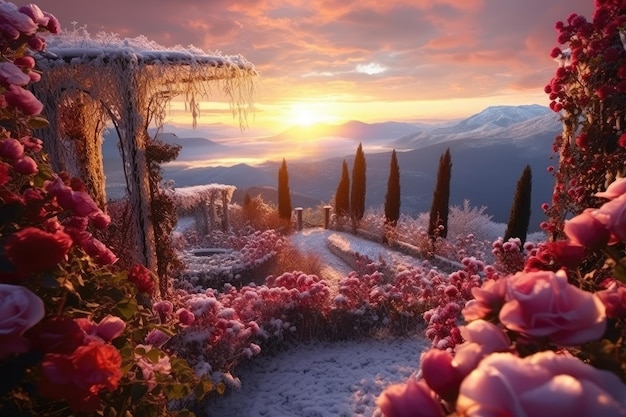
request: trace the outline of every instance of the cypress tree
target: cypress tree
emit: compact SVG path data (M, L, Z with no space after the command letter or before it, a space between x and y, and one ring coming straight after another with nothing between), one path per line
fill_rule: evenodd
M445 153L441 155L438 170L436 183L434 191L429 220L428 235L433 239L437 236L445 238L447 235L450 189L451 171L452 165L449 147ZM443 230L438 231L438 226L443 226Z
M504 236L504 241L508 241L509 238L520 238L522 245L526 240L531 214L532 171L529 165L526 165L517 183L508 223Z
M400 190L400 171L397 159L396 150L394 149L391 155L390 170L388 181L384 207L385 213L385 219L386 223L395 226L400 214L401 195Z
M346 160L344 158L342 168L342 175L335 194L335 211L337 216L341 218L349 216L350 212L350 183L348 165Z
M353 224L353 229L355 230L364 215L365 209L366 179L366 165L365 156L362 148L362 144L360 143L356 151L352 173L352 178L350 198L350 212Z
M290 192L288 181L288 174L286 160L283 158L282 164L278 172L278 210L279 218L287 220L291 219L291 214L292 210Z

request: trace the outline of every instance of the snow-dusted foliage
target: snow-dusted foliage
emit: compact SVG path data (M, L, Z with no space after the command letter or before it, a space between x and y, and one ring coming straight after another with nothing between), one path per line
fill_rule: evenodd
M247 272L263 264L276 255L278 249L283 242L283 238L274 230L259 231L247 236L240 236L217 233L221 236L227 236L223 241L226 247L233 250L228 252L219 252L206 257L197 252L189 251L183 252L180 257L187 268L181 272L175 281L175 286L185 289L192 292L203 291L208 288L221 288L226 283L241 283L242 275Z
M205 204L213 200L221 203L223 195L229 203L236 188L237 187L231 185L217 184L209 184L203 185L173 188L169 193L179 209L188 210L196 207L203 203Z

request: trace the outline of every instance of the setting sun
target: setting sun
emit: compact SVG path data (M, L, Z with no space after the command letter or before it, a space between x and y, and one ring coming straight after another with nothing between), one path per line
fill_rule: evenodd
M290 106L287 116L287 124L303 127L309 127L316 124L323 123L332 123L336 118L325 113L328 111L328 105L325 103L295 103Z

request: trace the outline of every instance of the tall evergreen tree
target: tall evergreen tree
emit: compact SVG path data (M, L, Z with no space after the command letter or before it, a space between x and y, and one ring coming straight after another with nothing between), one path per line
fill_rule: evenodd
M450 151L448 147L445 153L441 155L438 170L436 183L433 196L429 219L428 235L433 239L437 236L445 238L447 235L449 208L450 186L452 164ZM443 230L438 231L439 226L443 226Z
M366 181L366 162L364 153L362 148L362 144L360 143L356 151L352 173L352 178L350 198L350 212L354 230L360 221L364 217L365 207Z
M337 216L341 218L349 216L350 212L350 183L348 165L346 160L344 158L342 168L342 175L335 194L335 211Z
M519 238L523 244L526 240L530 220L531 212L532 173L530 166L526 165L517 183L513 203L511 209L506 231L504 235L504 241L508 241L509 238Z
M400 190L400 171L396 154L396 150L394 149L391 155L390 168L384 207L385 213L385 219L386 223L395 226L400 214L401 195Z
M278 213L280 218L287 220L291 219L292 208L291 203L290 191L288 181L288 174L286 160L283 158L282 164L278 172Z

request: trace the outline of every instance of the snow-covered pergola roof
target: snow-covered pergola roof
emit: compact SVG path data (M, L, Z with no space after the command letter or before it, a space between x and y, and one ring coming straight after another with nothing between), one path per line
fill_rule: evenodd
M218 94L227 97L234 117L238 117L241 128L245 127L246 111L253 98L258 73L253 64L240 55L225 55L219 52L208 53L194 46L166 48L142 36L123 39L114 34L98 33L93 37L82 28L59 35L49 35L46 51L36 54L37 69L42 70L42 80L33 86L36 96L44 103L46 116L50 125L39 133L55 170L68 172L83 179L94 198L102 206L106 205L105 183L101 147L103 129L112 122L120 138L120 150L124 166L130 203L137 229L141 235L137 237L141 259L149 268L154 269L154 238L149 217L150 194L145 149L150 139L147 130L149 126L162 127L171 99L181 96L187 110L192 114L194 127L200 114L199 104Z

